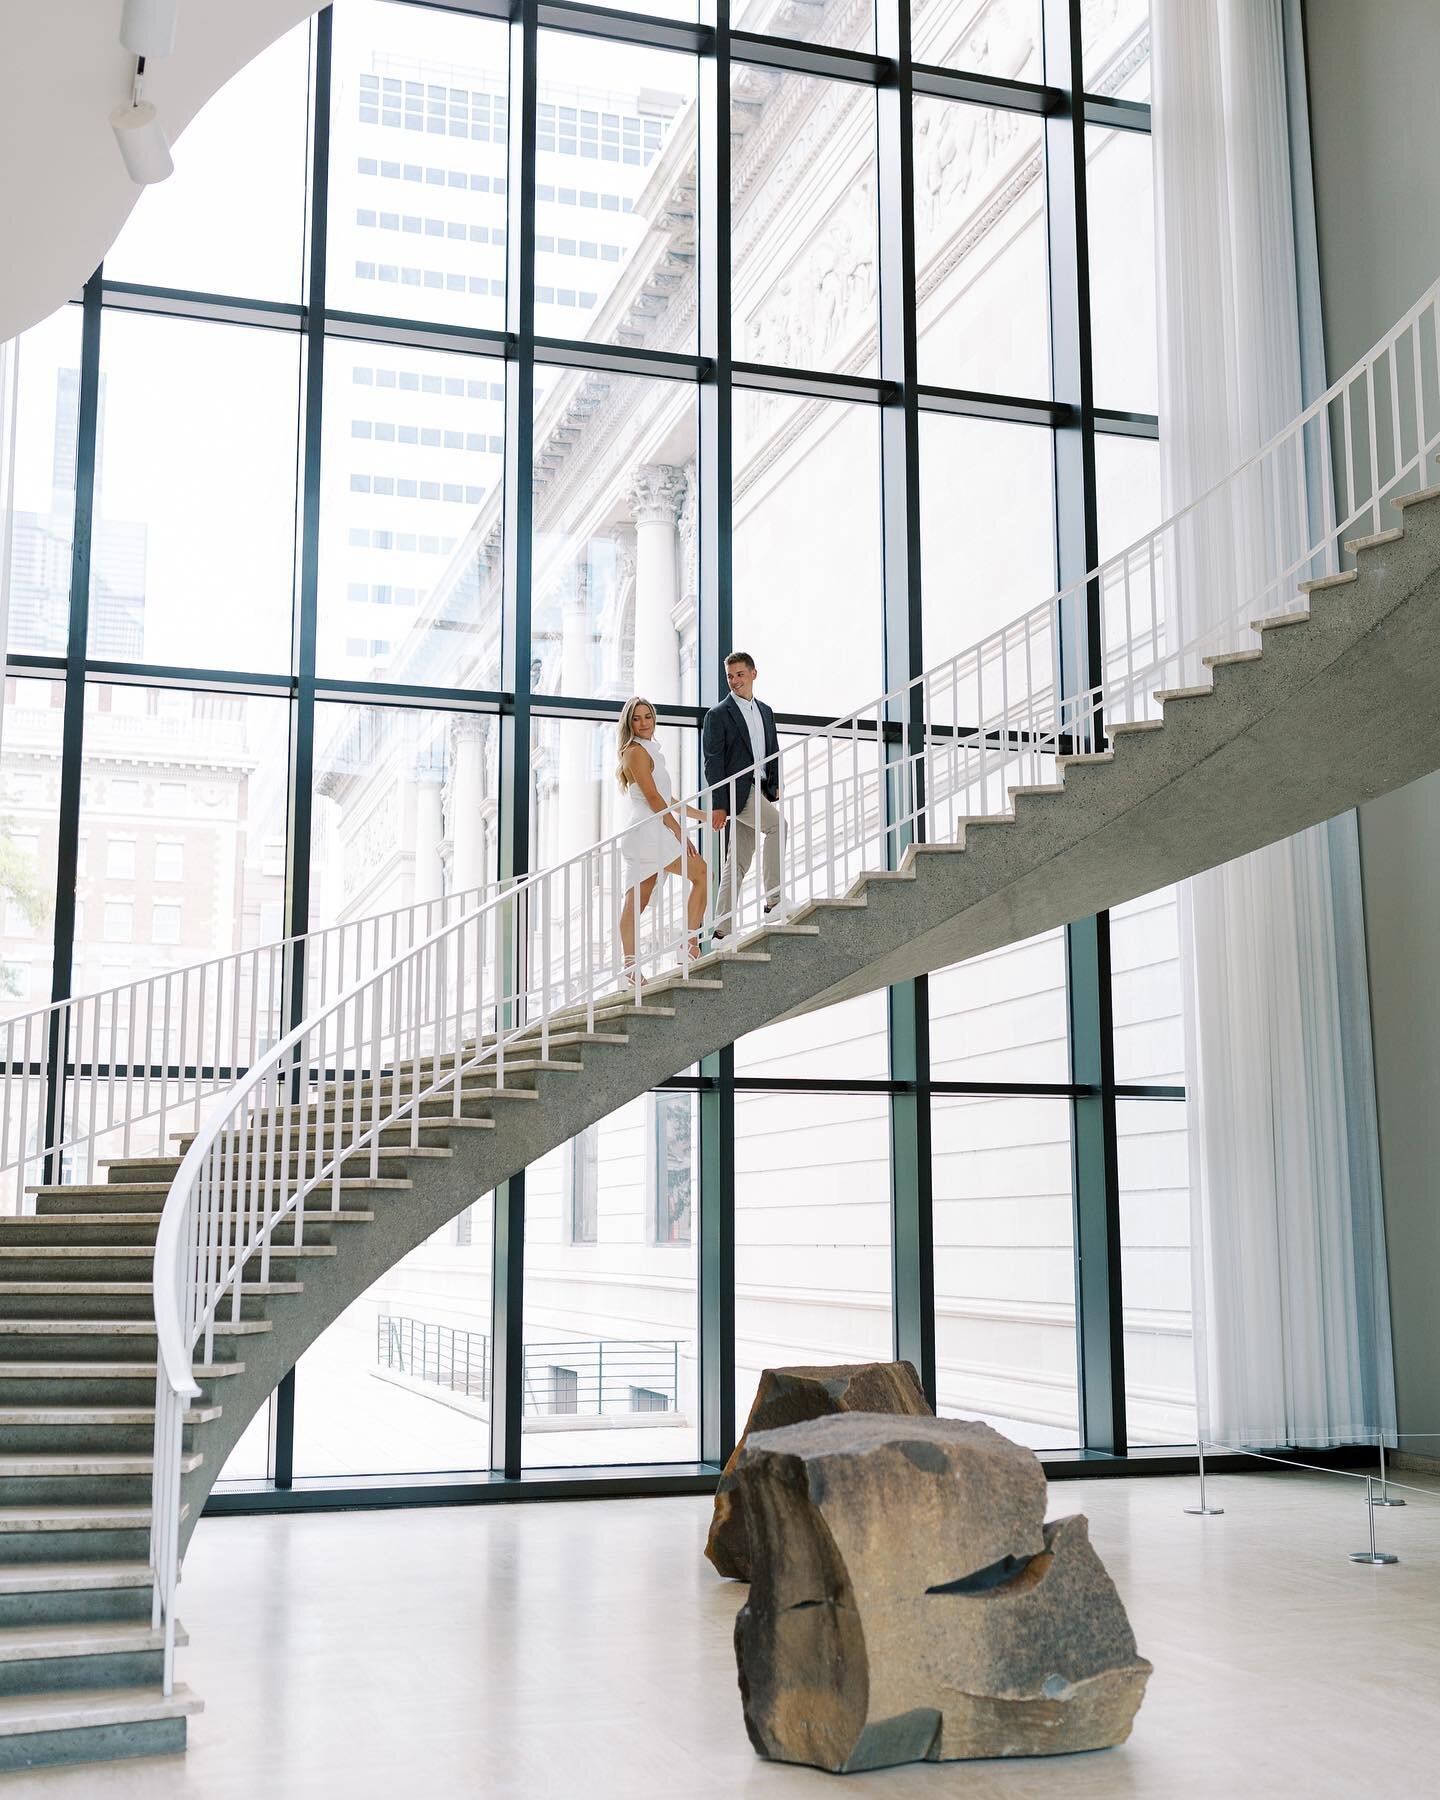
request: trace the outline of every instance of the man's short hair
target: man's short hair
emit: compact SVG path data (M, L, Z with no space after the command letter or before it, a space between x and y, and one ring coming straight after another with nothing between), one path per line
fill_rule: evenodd
M747 651L734 650L725 659L725 665L727 669L734 664L742 663L748 666L753 670L756 666L754 659Z

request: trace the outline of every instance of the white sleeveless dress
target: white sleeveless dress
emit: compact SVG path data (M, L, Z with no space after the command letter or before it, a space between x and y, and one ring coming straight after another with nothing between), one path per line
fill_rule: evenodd
M655 813L637 783L632 783L625 789L620 820L623 832L620 842L625 890L629 891L651 877L657 875L683 855L683 847L666 824L664 815ZM653 741L639 746L651 758L655 787L663 799L674 801L667 765L661 747Z

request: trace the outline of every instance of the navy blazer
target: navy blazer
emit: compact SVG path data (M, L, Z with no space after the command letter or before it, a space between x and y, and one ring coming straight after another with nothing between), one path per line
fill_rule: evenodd
M749 799L753 783L754 752L746 719L732 694L706 713L703 726L702 743L704 774L712 807L723 807L727 812L742 813ZM760 788L764 797L774 802L779 796L778 734L772 709L757 697L756 702L763 724L766 759ZM733 807L729 778L735 777Z

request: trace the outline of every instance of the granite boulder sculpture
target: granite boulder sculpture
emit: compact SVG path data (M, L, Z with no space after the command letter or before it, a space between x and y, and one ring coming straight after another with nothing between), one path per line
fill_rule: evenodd
M762 1756L843 1773L909 1761L1062 1753L1115 1745L1127 1738L1152 1666L1140 1656L1123 1606L1079 1515L1045 1524L1046 1483L1035 1456L986 1426L966 1421L841 1414L751 1436L735 1469L752 1549L752 1590L736 1621L735 1640L746 1729Z
M743 1502L734 1472L750 1435L842 1412L884 1413L911 1416L933 1416L912 1364L903 1362L766 1369L762 1372L745 1429L723 1472L718 1487L705 1553L720 1575L744 1581L750 1580L750 1549Z

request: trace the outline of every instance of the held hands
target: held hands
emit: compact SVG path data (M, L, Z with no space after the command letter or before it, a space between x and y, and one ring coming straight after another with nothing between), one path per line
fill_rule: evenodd
M713 829L718 832L724 829L729 815L724 808L714 808L710 815L710 822Z

